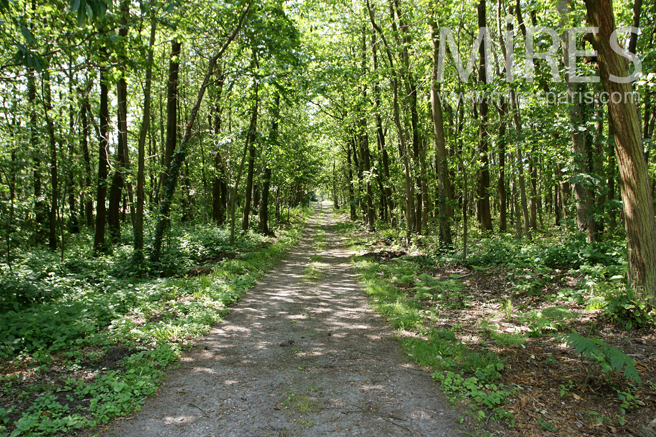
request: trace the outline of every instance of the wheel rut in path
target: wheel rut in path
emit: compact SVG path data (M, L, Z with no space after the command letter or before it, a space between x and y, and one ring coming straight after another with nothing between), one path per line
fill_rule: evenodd
M132 417L115 422L104 435L108 437L145 436L255 436L459 436L456 414L439 393L428 372L408 362L393 337L393 330L368 304L368 300L358 283L347 253L333 227L335 218L325 205L319 205L314 216L309 221L302 241L236 305L232 307L224 321L215 327L182 360L180 368L171 372L161 392Z

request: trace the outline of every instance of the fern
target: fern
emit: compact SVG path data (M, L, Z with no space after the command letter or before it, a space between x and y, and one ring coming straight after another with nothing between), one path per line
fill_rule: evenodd
M608 306L608 302L606 298L602 296L594 296L587 301L586 310L588 311L592 311L605 308Z
M547 308L534 314L535 319L529 326L532 336L541 336L543 330L558 331L565 326L566 319L575 319L577 315L574 311L569 310L562 306L556 306Z
M625 378L636 383L641 384L641 380L635 365L635 361L623 352L599 339L589 339L575 332L557 337L563 342L570 346L585 359L597 362L604 373L620 373L623 369Z
M556 306L554 307L545 308L542 312L543 316L547 317L552 320L556 323L562 323L566 319L573 319L577 317L576 313L570 310L569 310L562 306Z

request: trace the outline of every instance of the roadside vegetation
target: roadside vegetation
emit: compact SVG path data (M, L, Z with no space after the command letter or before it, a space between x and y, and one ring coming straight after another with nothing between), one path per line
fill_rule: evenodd
M459 251L437 251L438 243L427 237L420 244L405 246L403 235L394 229L384 228L374 233L365 231L361 224L349 222L339 226L357 254L353 261L372 304L393 326L405 352L416 362L433 370L433 377L452 401L466 405L461 420L469 430L485 435L543 435L546 431L559 435L610 435L636 432L651 421L656 410L656 314L653 309L631 298L625 282L625 251L621 239L591 245L573 234L543 235L531 242L499 237L486 238L474 234L469 257L463 262Z
M92 255L89 242L90 235L83 233L70 246L64 260L46 249L16 254L13 270L0 277L0 287L15 292L2 294L0 308L0 436L54 436L85 428L94 428L139 409L146 398L157 392L168 367L175 365L186 348L218 322L263 273L270 269L287 249L300 239L310 209L292 209L291 223L281 224L276 230L277 238L248 232L238 234L235 246L229 246L229 229L212 225L179 227L168 236L161 263L147 271L134 272L129 241L115 247L113 253L98 257Z

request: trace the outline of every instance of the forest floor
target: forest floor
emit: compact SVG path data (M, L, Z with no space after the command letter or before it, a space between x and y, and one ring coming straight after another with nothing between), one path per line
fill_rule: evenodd
M453 263L436 263L421 249L408 250L365 231L352 228L345 231L359 255L353 259L374 304L397 329L405 350L414 360L435 370L433 377L441 381L444 390L465 414L465 427L476 434L533 437L600 435L641 436L643 428L656 418L656 331L653 326L630 330L623 329L598 310L586 309L585 303L589 297L576 288L583 274L572 269L555 269L544 275L526 269ZM642 384L630 382L620 372L603 372L604 368L593 360L586 360L557 337L572 331L616 348L632 359ZM535 287L529 291L516 286L523 279L532 279Z
M293 435L316 436L458 436L458 415L441 395L428 370L409 362L394 339L395 331L369 305L350 260L351 255L336 230L337 218L322 204L307 226L304 238L276 268L268 274L233 307L223 321L183 356L179 369L170 372L160 393L131 417L116 421L104 432L103 436L282 436Z

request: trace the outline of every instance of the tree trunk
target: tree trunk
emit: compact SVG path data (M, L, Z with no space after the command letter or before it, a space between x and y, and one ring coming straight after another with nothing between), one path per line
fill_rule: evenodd
M82 102L82 106L80 111L81 135L81 143L84 160L85 176L85 185L83 190L84 206L84 213L87 227L91 228L94 226L93 217L93 201L90 193L92 181L91 161L88 143L90 132L88 117L91 112L88 96L89 87L85 92Z
M249 222L253 189L254 168L255 156L256 152L255 147L255 135L257 128L258 107L257 103L258 99L257 92L257 85L256 83L255 94L256 92L255 100L256 102L254 106L251 121L251 123L248 134L249 140L249 146L247 176L247 182L245 194L242 223L242 230L246 232L249 228Z
M144 259L143 249L144 243L143 223L144 215L144 211L145 161L145 145L150 125L151 105L152 72L153 56L153 52L156 36L156 26L157 22L153 16L151 16L151 27L144 93L144 101L143 118L141 126L138 147L137 193L137 201L136 214L134 224L134 259L139 262Z
M406 209L406 242L409 243L410 237L415 230L414 201L414 187L411 177L411 170L406 141L406 135L405 130L401 121L399 103L398 81L399 75L395 68L392 52L383 33L381 28L375 22L374 13L368 0L367 1L367 6L369 13L371 23L375 30L381 37L384 43L392 74L393 106L393 118L398 132L399 140L399 151L402 159L404 170Z
M171 163L173 154L177 145L177 112L178 92L179 70L179 59L181 51L181 43L175 40L171 40L171 50L167 88L167 114L165 150L164 161L164 168L168 169ZM165 175L164 180L165 182L168 175Z
M37 124L36 99L36 92L35 73L33 69L29 69L28 74L27 91L30 110L30 119L29 123L30 129L30 144L33 156L33 177L34 181L33 186L34 191L35 232L37 242L40 243L45 239L45 225L47 222L46 205L42 197L42 188L41 163L43 158L43 154L39 147Z
M57 248L57 227L58 188L57 147L55 133L54 123L51 116L52 106L50 75L46 68L43 72L44 106L46 122L50 149L50 163L51 185L51 201L49 217L49 248L54 252Z
M538 193L537 192L537 167L535 158L536 154L536 147L534 142L530 151L529 162L530 184L530 191L531 195L530 200L530 221L531 229L536 230L537 228Z
M447 157L442 104L440 97L440 85L437 81L437 69L439 53L439 43L438 39L439 31L436 23L432 21L430 25L432 38L433 50L432 78L431 85L431 107L436 156L436 163L438 179L438 194L437 192L438 203L439 241L441 246L448 247L453 244L449 219L448 202L447 194L449 190L447 188L450 184L448 172L448 157Z
M481 226L483 230L493 231L491 216L489 195L490 179L489 174L488 151L489 138L488 129L488 99L484 98L480 103L479 146L479 153L481 164L479 186L479 209ZM479 69L479 80L482 84L487 82L486 71L486 65L485 44L481 44L479 48L479 58L480 62ZM479 28L486 28L486 0L480 0L477 7Z
M586 153L587 149L585 128L586 122L583 116L584 111L577 97L583 89L578 83L574 83L569 80L569 74L565 74L568 94L571 104L568 111L572 130L571 136L574 159L574 191L576 199L577 226L580 233L587 232L587 238L589 242L594 240L595 233L592 213L589 209L591 202L589 191L583 182L587 173L586 168ZM565 67L569 68L570 62L568 46L568 30L561 32L561 38L563 50L563 60ZM570 4L566 2L559 4L561 19L561 27L565 27L566 19L571 10Z
M235 217L236 203L238 188L246 158L250 146L250 142L255 140L255 132L257 124L257 116L259 100L258 87L258 83L256 80L254 87L255 87L254 96L255 96L251 113L251 118L242 156L241 162L235 182L231 199L231 205L230 209L231 219L230 228L231 226L230 245L234 246Z
M627 77L629 69L625 59L611 49L611 34L616 30L612 4L612 0L585 0L588 21L591 26L600 28L598 33L592 34L592 43L597 52L602 84L609 95L619 95L619 99L609 99L608 107L614 124L615 150L621 176L626 235L628 240L629 284L634 291L636 298L652 302L656 301L656 222L646 163L644 159L640 121L635 103L631 97L633 92L630 84L615 81L609 76Z
M394 203L392 197L392 190L390 186L391 181L389 167L389 158L385 143L385 134L383 129L381 112L380 85L376 79L374 82L374 97L377 140L377 144L380 155L380 159L384 178L380 177L383 187L381 190L381 195L384 200L384 205L387 209L387 215L391 225L393 226L395 221L394 216ZM372 46L373 68L376 73L378 70L377 43L375 31L372 35Z
M125 183L124 174L128 167L127 144L127 84L125 78L124 70L117 84L117 113L118 135L118 143L116 151L116 163L113 174L110 192L108 219L108 226L111 238L114 244L120 240L120 222L119 211L121 202L123 195L123 187ZM126 42L128 33L129 2L123 1L120 8L120 16L119 39ZM123 68L127 67L125 52L117 54L119 65Z
M499 116L501 117L499 129L499 149L498 153L499 165L499 173L498 190L500 203L499 207L500 211L499 216L499 232L502 233L507 231L507 219L506 215L507 209L507 194L505 185L506 145L506 134L507 124L508 104L507 100L503 97L501 104Z
M155 229L153 240L153 251L151 256L151 260L156 262L160 260L162 242L165 230L169 222L169 215L175 189L181 166L185 159L188 152L188 142L205 93L217 62L222 56L241 28L245 18L252 4L252 0L246 7L240 16L238 24L222 46L209 61L208 68L206 72L201 86L198 92L195 103L190 113L189 118L185 126L185 130L178 149L174 156L168 169L168 177L163 199L160 204L158 219ZM234 232L231 236L231 244L234 244Z
M94 253L106 252L105 238L106 204L105 206L108 171L107 173L109 122L108 97L108 89L107 66L100 66L100 107L99 111L100 131L99 147L98 170L98 175L96 215L96 222L94 238ZM107 61L107 54L106 49L103 49L103 62Z
M212 213L213 221L218 225L222 225L225 220L225 196L224 194L227 189L225 168L222 156L221 151L217 149L214 155L214 174L212 186ZM212 116L213 120L213 130L215 137L221 133L222 125L222 107L221 103L225 78L220 67L217 73L216 93Z
M265 167L263 177L262 192L262 196L260 204L259 217L259 232L264 235L270 235L271 233L269 229L268 218L270 183L272 172L267 161L265 163ZM273 107L271 129L269 137L269 142L272 146L278 143L279 122L280 114L280 95L276 94Z

